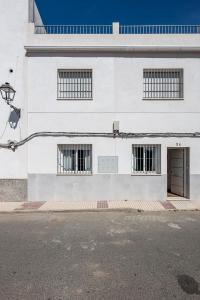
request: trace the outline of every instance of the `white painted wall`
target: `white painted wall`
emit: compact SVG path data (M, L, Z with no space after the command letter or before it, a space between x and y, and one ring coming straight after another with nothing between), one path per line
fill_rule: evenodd
M5 130L6 123L8 119L10 109L0 98L0 143L6 142L9 140L19 140L27 135L27 130L26 98L27 93L26 84L26 61L24 48L28 18L28 0L18 0L13 2L13 0L0 0L0 37L1 35L0 44L0 84L8 82L16 89L17 93L13 104L18 107L22 108L22 117L17 128L14 130L10 128L8 124ZM26 163L26 146L14 153L10 151L1 149L0 162L0 178L24 178L27 176ZM9 73L9 69L13 69L13 73Z
M29 97L29 112L81 112L106 113L110 112L141 113L189 113L200 112L200 106L199 99L200 87L198 83L200 82L200 59L192 58L139 58L131 57L133 58L85 57L28 57L28 88L30 92ZM143 68L184 68L184 101L152 101L142 100L143 96ZM61 69L86 68L93 69L93 81L94 97L93 101L57 101L57 70Z
M139 144L137 143L147 144L152 143L161 144L161 148L162 152L161 157L162 157L161 164L161 175L167 174L167 147L177 147L177 143L184 147L190 147L190 174L195 175L200 174L199 145L199 140L186 138L182 139L175 138L167 139L160 138L154 139L145 138L141 139L117 140L98 138L89 138L85 139L81 138L41 138L30 142L28 148L28 154L31 159L28 160L28 172L34 174L57 174L57 144L88 144L88 143L93 145L93 174L98 174L98 156L119 156L118 173L121 174L131 174L132 158L132 144Z
M113 35L105 36L33 35L33 24L28 24L28 0L17 0L13 10L13 0L0 0L1 9L0 14L0 48L0 83L7 81L11 83L17 91L15 105L22 108L22 116L19 127L15 130L8 128L4 132L5 124L8 117L9 110L5 103L0 102L0 142L5 142L9 139L19 140L34 132L47 131L76 131L111 132L113 120L120 120L120 131L145 132L192 132L199 131L200 104L199 100L200 90L200 58L195 57L183 58L177 52L177 57L145 57L145 54L136 56L102 57L101 55L69 57L63 55L26 57L24 46L67 46L94 45L143 46L147 45L164 46L183 46L200 47L199 35L171 35L125 36ZM14 152L0 150L0 178L26 178L27 173L46 174L56 174L57 168L57 143L93 143L93 173L97 174L97 156L102 155L119 155L119 174L131 174L131 144L136 143L162 143L162 174L166 174L166 147L174 147L177 143L181 143L182 147L191 147L191 174L200 174L200 167L199 154L200 148L198 139L161 139L115 140L92 138L84 139L76 138L72 139L62 138L38 138ZM143 81L143 68L184 68L184 101L142 101ZM58 68L88 68L93 69L93 81L94 97L92 101L57 101L57 72ZM9 68L13 68L14 73L9 73Z
M27 136L27 100L28 96L27 89L27 60L25 53L24 45L26 44L27 36L27 32L29 17L31 0L0 0L0 50L0 85L8 81L14 88L17 91L13 105L22 109L20 122L15 130L10 128L9 124L7 122L10 113L10 109L0 97L0 143L5 143L9 140L15 140L19 141ZM0 178L27 178L27 145L22 148L18 149L15 153L7 150L0 149ZM40 17L38 14L37 9L35 9L35 18L40 21ZM13 68L13 73L8 72Z
M29 92L28 103L29 134L39 131L69 131L92 132L111 132L113 120L120 120L120 131L131 132L194 132L199 130L200 105L199 101L200 89L200 75L199 71L200 65L200 59L192 58L156 58L116 57L112 58L108 57L30 57L28 61L28 88ZM167 147L175 147L177 142L186 147L193 147L191 153L191 173L200 175L200 161L198 160L199 140L185 139L156 139L128 140L88 139L71 139L61 138L57 139L47 138L32 141L29 145L29 156L31 160L28 167L28 173L57 173L57 167L57 149L56 145L60 143L87 143L91 140L93 147L93 172L97 174L97 155L119 155L119 174L131 174L131 143L162 143L162 175L167 173L167 162L166 155ZM143 100L143 68L184 68L184 100L151 101ZM92 101L64 101L57 100L57 72L58 68L88 68L93 69L93 77L94 97Z

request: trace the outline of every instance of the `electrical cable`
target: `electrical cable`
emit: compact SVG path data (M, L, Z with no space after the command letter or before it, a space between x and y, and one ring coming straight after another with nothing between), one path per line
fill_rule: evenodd
M24 139L20 141L8 141L7 143L1 144L0 143L0 148L9 149L15 151L18 147L22 146L33 139L37 138L38 137L66 137L70 138L79 137L95 137L114 138L126 139L133 138L146 138L144 137L153 138L174 138L172 137L179 138L200 138L200 132L188 133L174 133L170 132L162 133L135 133L129 132L131 133L121 132L104 133L84 132L37 132L30 135Z
M0 136L0 139L2 139L6 131L8 123L8 119L6 122L6 124Z

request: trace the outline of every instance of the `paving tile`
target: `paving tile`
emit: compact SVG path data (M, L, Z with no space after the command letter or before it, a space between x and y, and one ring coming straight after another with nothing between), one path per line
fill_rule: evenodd
M129 208L129 205L131 205L127 203L130 201L119 200L117 201L108 201L109 205L109 208L112 209L118 209Z
M39 208L39 211L53 211L70 210L84 210L88 209L88 210L97 208L97 202L95 201L84 201L80 202L72 201L74 202L62 201L49 201Z
M129 200L127 201L109 201L109 208L117 208L121 209L125 208L130 209L149 211L159 211L164 210L164 208L161 204L160 202L154 201L133 201Z
M11 212L21 206L23 204L20 202L0 202L0 212Z
M135 201L137 206L139 207L137 208L145 211L160 211L164 210L164 208L161 204L160 202L156 201Z
M177 201L170 201L171 203L176 209L181 210L193 210L197 209L197 207L194 202L183 200L184 201L179 201L175 200Z

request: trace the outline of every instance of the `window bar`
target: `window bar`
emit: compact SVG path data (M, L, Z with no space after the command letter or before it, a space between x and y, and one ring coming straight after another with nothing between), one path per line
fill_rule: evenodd
M92 170L92 145L84 144L83 145L77 144L70 144L66 145L58 145L58 173L63 174L91 174Z
M151 145L133 145L132 148L133 158L133 162L132 167L133 173L150 174L160 174L161 157L160 152L161 154L161 146L159 145L153 145L149 144Z
M143 87L144 89L143 93L143 97L149 99L174 99L183 98L183 70L181 69L151 69L147 70L144 70L143 75Z
M58 72L58 89L57 93L58 99L88 99L92 99L92 71L90 70L61 70L59 71Z
M155 148L157 147L154 147L155 159L154 171L157 173L158 173L158 148L160 147Z

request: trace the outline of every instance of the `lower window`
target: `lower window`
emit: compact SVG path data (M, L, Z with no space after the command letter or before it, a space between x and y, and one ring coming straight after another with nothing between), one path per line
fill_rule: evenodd
M133 174L160 174L161 172L161 145L132 145L132 149L133 165L132 170Z
M92 145L88 144L66 144L64 145L58 145L58 173L61 174L73 174L88 175L92 174Z

